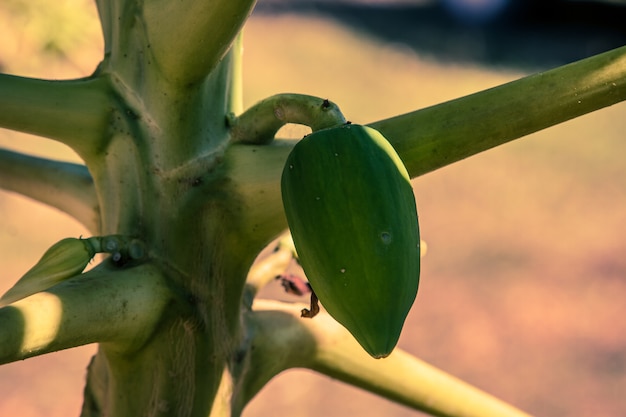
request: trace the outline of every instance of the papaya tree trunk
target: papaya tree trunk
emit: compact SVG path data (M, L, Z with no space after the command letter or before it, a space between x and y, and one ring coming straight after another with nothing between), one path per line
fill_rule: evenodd
M224 156L229 138L226 117L238 100L233 97L233 69L239 49L228 50L253 5L253 1L190 1L175 6L166 2L98 1L105 39L105 58L92 78L107 85L106 107L102 109L107 124L100 137L77 148L92 176L100 210L99 234L133 236L146 243L153 263L173 288L165 313L152 335L139 346L121 349L119 344L102 344L90 365L83 412L85 416L177 415L188 416L229 415L229 403L215 400L220 391L233 391L230 371L233 353L241 338L240 302L248 269L260 248L248 239L242 225L244 208L229 180Z

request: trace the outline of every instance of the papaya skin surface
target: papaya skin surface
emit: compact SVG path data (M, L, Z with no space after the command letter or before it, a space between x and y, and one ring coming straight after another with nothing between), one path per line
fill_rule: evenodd
M347 328L366 351L375 358L387 357L397 344L404 321L416 297L419 281L420 259L420 239L415 199L408 174L401 160L389 142L377 130L359 125L346 124L339 127L320 130L307 136L296 145L286 161L281 182L284 207L300 262L316 295L330 315Z

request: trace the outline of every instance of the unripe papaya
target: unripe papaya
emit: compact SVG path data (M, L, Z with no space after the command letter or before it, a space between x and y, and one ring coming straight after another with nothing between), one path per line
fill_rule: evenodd
M401 160L393 148L380 132L366 126L347 124L339 127L320 130L309 135L296 144L286 161L281 180L282 197L288 223L301 264L315 293L329 314L350 331L355 338L371 356L378 358L387 356L396 345L404 322L417 294L420 264L420 238L415 200L409 176Z

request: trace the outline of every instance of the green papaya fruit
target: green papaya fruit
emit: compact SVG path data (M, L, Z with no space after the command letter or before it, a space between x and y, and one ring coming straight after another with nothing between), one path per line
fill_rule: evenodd
M389 355L397 343L404 322L417 294L420 264L420 238L415 200L409 176L401 160L393 148L380 132L366 126L348 124L338 127L320 130L309 135L296 144L286 161L281 180L282 197L288 223L301 264L316 295L329 314L345 327L371 356L379 358Z

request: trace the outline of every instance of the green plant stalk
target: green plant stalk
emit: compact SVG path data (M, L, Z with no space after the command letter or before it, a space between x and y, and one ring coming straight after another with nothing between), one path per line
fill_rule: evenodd
M340 335L344 342L339 344L327 327L317 331L325 331L324 336L318 338L318 347L315 359L309 368L333 378L377 394L383 397L434 416L445 417L530 417L528 414L497 398L430 365L399 349L391 354L386 362L370 360L358 352L358 347L352 345Z
M155 103L156 97L148 95L137 119L120 116L130 128L112 137L103 160L90 166L102 210L102 230L139 237L146 242L160 270L164 271L171 286L183 296L183 311L168 310L159 330L141 350L132 355L102 346L98 353L99 361L107 364L102 368L91 368L89 372L104 372L103 376L90 376L90 380L104 378L110 382L105 390L91 392L87 395L106 405L106 413L117 416L169 413L184 416L206 416L210 414L217 394L225 382L231 353L241 331L239 324L239 304L247 270L255 256L239 249L245 237L232 227L238 226L237 196L230 193L223 179L222 154L227 137L224 123L227 88L224 69L219 68L192 96L210 106L200 105L193 111L194 103L183 101L177 107L173 102ZM191 128L178 118L189 111ZM169 97L181 98L182 94L172 92ZM190 155L200 155L187 163ZM170 104L169 112L163 113Z
M302 124L308 126L314 131L343 124L347 121L336 104L320 98L308 95L288 93L274 95L261 101L248 109L238 117L229 116L230 135L232 141L253 144L266 144L272 141L280 128L289 123Z
M0 127L51 138L71 147L83 158L87 159L102 145L110 114L110 92L105 80L92 78L74 80L54 81L27 78L0 73Z
M16 152L0 149L0 188L15 192L61 210L79 221L92 233L96 233L100 226L100 212L97 198L91 176L84 165L52 160L25 155Z
M626 46L564 66L434 106L368 124L380 131L391 142L406 166L410 176L414 178L486 150L551 126L626 100ZM283 165L277 161L286 159L297 140L280 139L265 146L232 145L226 155L233 168L230 174L234 188L238 189L247 206L257 210L253 218L263 219L264 230L269 239L278 235L286 226L280 195L279 183ZM261 172L257 166L265 166Z
M325 313L321 313L312 320L304 320L299 317L302 306L275 301L257 300L249 317L252 336L250 354L250 363L260 363L260 367L246 374L244 367L240 389L235 395L235 404L242 408L272 377L289 368L308 368L333 378L364 389L428 414L443 417L529 417L529 415L482 391L397 349L387 359L379 360L370 358L346 330ZM264 358L259 362L255 357Z
M140 81L138 75L143 74L148 77L148 83L154 82L153 76L182 87L200 83L224 56L255 4L256 0L233 0L229 2L219 1L188 0L184 4L165 2L146 2L135 0L96 0L105 43L105 57L129 84Z
M257 262L250 268L246 281L246 285L243 302L246 307L251 307L253 301L258 291L267 284L286 271L290 264L295 258L295 249L290 234L287 232L281 236L276 243L273 252Z
M529 134L620 102L626 99L626 46L577 62L444 103L369 124L381 132L390 141L402 158L412 178L419 176L483 151Z
M100 2L100 13L111 18L104 26L106 57L92 79L51 83L14 77L3 77L10 95L0 95L0 109L9 109L11 117L0 118L0 125L58 139L78 152L84 159L91 174L101 216L99 234L119 234L141 237L147 245L158 269L183 300L178 308L157 311L138 304L150 317L161 325L148 343L139 347L120 343L98 332L92 338L80 327L51 327L47 337L52 338L60 329L74 335L30 349L32 355L89 342L101 342L100 348L88 375L86 394L92 404L101 404L108 414L118 416L161 414L166 410L174 415L202 416L225 412L224 404L213 400L231 387L228 365L241 331L239 323L240 304L247 270L261 246L250 247L245 238L246 231L238 229L241 203L236 191L229 191L222 162L228 139L224 116L238 104L228 102L238 93L231 90L240 82L232 71L233 54L223 55L231 43L224 40L214 44L211 32L196 36L213 41L205 46L218 47L212 59L203 51L185 51L177 45L159 44L169 39L186 40L177 27L178 36L147 41L145 26L161 29L159 20L173 17L155 10L134 21L141 4L133 2ZM235 33L247 13L237 13L233 26L218 8L240 7L244 2L195 2L194 6L215 9L211 19L220 19L220 25ZM115 311L95 309L103 314L100 320L110 320L107 328L123 341L142 331L115 321ZM108 304L112 295L101 288L101 297L91 303ZM19 322L4 329L13 329L15 338L20 336ZM201 27L213 32L220 27L204 22ZM177 62L164 60L175 59L178 52L191 54ZM16 304L42 299L46 295L38 294ZM181 76L175 79L163 73L173 69ZM155 53L159 65L145 54L149 49ZM190 11L179 8L178 12L194 18ZM198 28L191 24L181 28L192 31ZM156 23L147 20L160 13ZM12 341L4 343L11 351ZM13 306L2 310L10 314ZM100 276L105 286L108 277ZM194 48L201 46L196 38ZM188 72L181 64L190 65Z
M145 19L146 37L159 68L168 80L179 85L184 85L199 82L212 70L223 57L231 46L232 40L236 37L255 4L256 0L237 0L214 2L209 2L202 0L190 0L182 8L179 3L165 2L141 2ZM186 27L185 36L171 36L181 27Z
M301 304L289 304L273 301L256 299L253 308L244 313L245 326L247 333L240 349L241 360L236 363L233 373L239 382L235 387L232 398L233 408L233 416L240 416L245 407L264 386L275 376L288 369L305 367L315 355L316 341L315 337L304 324L313 320L300 318ZM324 313L318 317L326 317L333 322L333 326L340 326Z
M111 350L130 352L139 350L152 335L160 321L166 307L174 298L162 274L154 265L146 264L121 270L103 265L75 278L63 282L45 291L28 297L0 310L0 363L7 363L46 353L96 342L105 343Z
M177 55L186 53L181 45L167 45L168 38L150 35L161 23L151 20L157 9L141 14L139 24L128 30L122 26L133 20L133 12L116 22L116 12L111 13L113 39L108 43L110 51L96 74L111 84L112 114L105 147L99 157L86 162L92 175L102 213L102 233L135 236L147 243L151 257L183 301L179 307L166 311L158 331L140 351L131 354L102 345L90 368L85 395L91 405L85 415L104 413L117 416L152 415L202 416L228 414L228 408L223 400L223 393L233 390L229 364L242 332L240 325L240 304L247 271L261 247L258 243L250 244L241 220L246 214L237 191L230 188L224 156L229 138L225 122L226 114L238 105L230 102L237 94L238 74L233 72L239 50L233 49L211 68L202 51L188 57ZM242 2L202 2L208 7L231 6ZM181 64L189 65L188 71L178 67L174 78L169 70ZM176 30L195 32L194 23ZM113 1L106 11L116 10L122 3ZM123 12L142 6L130 1ZM214 40L213 34L205 33L202 38ZM180 9L167 18L188 12ZM204 68L202 78L197 80L199 68ZM225 16L221 23L233 28ZM164 62L178 57L180 62ZM180 32L175 39L186 39Z

